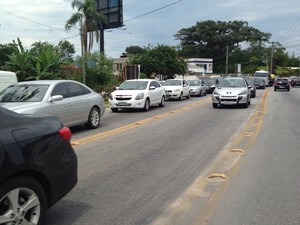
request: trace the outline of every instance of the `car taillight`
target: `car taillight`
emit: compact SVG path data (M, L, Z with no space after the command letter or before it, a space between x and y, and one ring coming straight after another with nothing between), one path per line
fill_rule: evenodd
M64 127L60 129L59 132L59 133L61 136L65 141L69 141L70 140L72 135L71 131L68 127Z

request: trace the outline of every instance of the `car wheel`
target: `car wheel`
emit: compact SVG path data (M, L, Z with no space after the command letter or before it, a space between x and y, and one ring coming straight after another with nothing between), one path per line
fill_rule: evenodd
M160 107L164 107L165 105L165 97L163 96L162 95L161 102L159 105Z
M249 101L248 101L242 105L244 108L248 108L249 104Z
M217 108L218 104L216 103L212 103L213 108Z
M274 91L276 91L276 88L274 88Z
M205 91L204 94L205 97L207 95L207 91Z
M44 224L46 216L47 210L47 204L46 195L44 190L40 184L35 180L29 177L21 176L9 180L1 184L0 193L0 212L1 224L30 224L35 225Z
M99 127L100 123L100 112L98 108L97 107L93 107L90 112L89 114L88 121L86 125L91 129L95 129L95 128Z
M287 91L290 91L290 88L288 88Z
M145 100L144 109L144 111L149 111L150 106L150 102L148 98Z
M180 101L184 100L183 99L182 93L180 93L180 95L178 99Z
M114 112L118 112L118 108L111 108L111 111Z
M190 91L187 96L187 99L190 99Z
M202 95L202 90L200 90L199 97L203 96Z

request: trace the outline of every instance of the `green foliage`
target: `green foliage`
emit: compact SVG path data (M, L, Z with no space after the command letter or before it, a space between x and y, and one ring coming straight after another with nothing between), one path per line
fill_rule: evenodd
M87 85L93 89L99 92L103 90L105 86L109 87L114 86L118 83L116 77L113 73L113 60L108 58L105 54L96 52L94 53L89 53L86 55L87 61L86 75L87 77L86 82L87 80ZM80 66L82 61L81 57L77 57L76 61Z
M0 44L0 69L5 69L5 62L9 60L9 55L10 55L17 50L17 44L15 43L9 43L7 44Z
M181 42L179 48L179 52L181 56L189 58L197 57L204 58L213 58L214 64L215 72L223 72L224 63L226 55L226 51L227 45L229 48L229 52L233 51L240 43L245 42L254 44L268 41L271 35L267 33L262 32L252 27L249 27L247 22L243 21L231 21L227 22L219 21L215 22L215 21L208 20L203 22L197 22L195 26L188 28L181 29L176 35L175 33L175 38Z
M158 45L158 46L151 48L150 47L146 48L141 53L137 54L133 54L129 56L129 62L132 64L141 64L141 72L145 74L149 79L152 74L156 74L161 75L165 77L171 78L176 74L184 74L186 70L186 64L182 58L178 57L177 53L175 49L169 46L163 45Z

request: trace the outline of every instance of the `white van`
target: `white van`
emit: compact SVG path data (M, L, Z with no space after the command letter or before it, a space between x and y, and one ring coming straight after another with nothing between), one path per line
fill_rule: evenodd
M7 87L12 84L14 84L18 82L17 79L17 77L15 73L13 72L4 71L0 71L0 92Z

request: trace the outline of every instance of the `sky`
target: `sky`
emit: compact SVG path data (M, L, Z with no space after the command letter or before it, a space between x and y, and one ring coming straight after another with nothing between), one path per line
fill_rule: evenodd
M246 21L250 27L254 27L262 32L272 33L271 42L278 42L283 45L290 54L300 57L300 1L298 0L225 0L123 0L123 15L124 27L107 30L104 33L104 45L105 53L108 57L117 58L125 52L126 47L131 46L139 46L141 47L163 45L175 46L179 44L179 40L175 40L174 35L183 28L188 28L193 26L198 22L209 20L229 22L227 21L239 20ZM79 55L81 51L80 44L80 39L78 27L74 28L67 32L64 28L66 22L71 16L75 12L71 5L72 0L1 0L0 5L0 44L7 44L19 38L25 47L30 49L32 43L39 41L46 42L56 45L62 40L66 40L74 44L76 52ZM94 43L93 51L99 51L99 43Z

